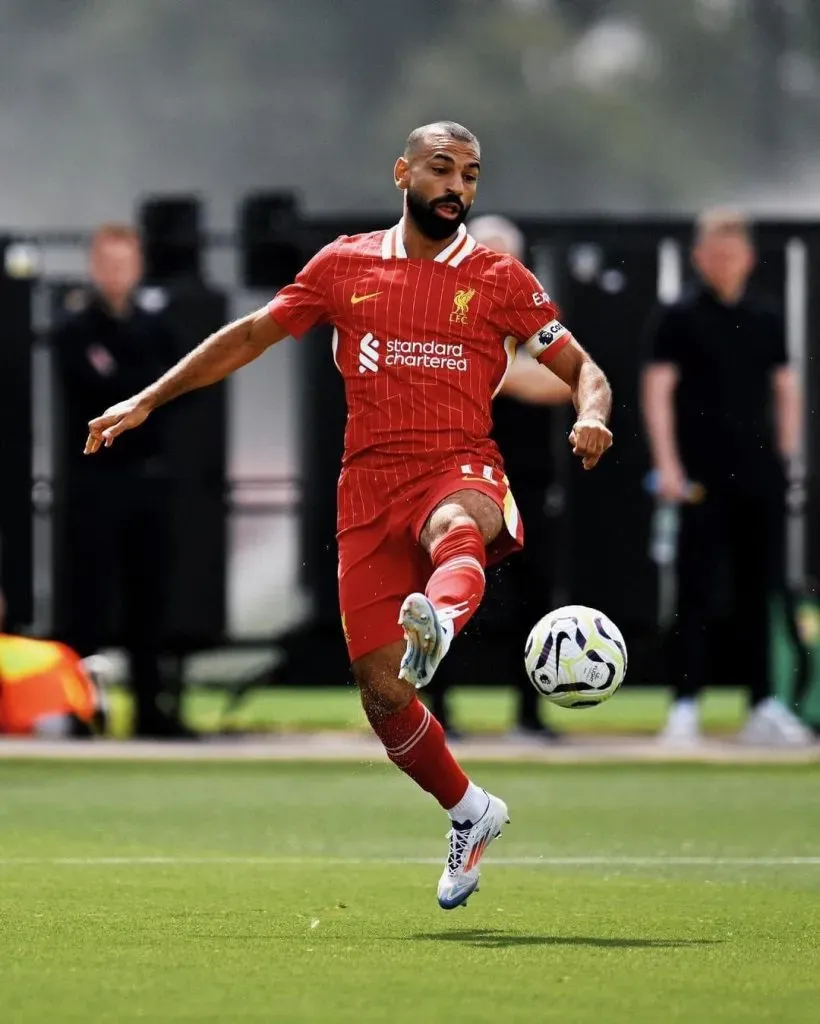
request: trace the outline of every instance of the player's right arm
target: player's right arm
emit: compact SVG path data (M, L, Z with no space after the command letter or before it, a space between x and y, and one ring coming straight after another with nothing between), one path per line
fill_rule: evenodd
M288 332L274 320L266 306L222 328L201 343L154 383L139 393L111 407L89 423L89 433L84 450L85 454L93 454L103 446L109 447L117 436L142 424L155 409L188 392L217 383L262 354L267 348L286 337Z
M680 327L676 310L670 309L658 314L650 328L649 339L650 343L649 360L642 373L641 384L641 406L654 467L658 474L658 494L665 501L681 501L685 495L687 474L680 457L677 441L674 400L679 378L678 364L680 343Z
M335 255L335 243L331 243L314 256L298 275L294 283L282 289L269 305L225 326L201 343L154 383L139 393L109 408L100 416L90 421L84 454L93 454L104 446L109 448L115 438L127 430L140 426L155 409L188 392L217 383L258 357L271 346L289 335L299 337L308 329L328 316L327 298Z

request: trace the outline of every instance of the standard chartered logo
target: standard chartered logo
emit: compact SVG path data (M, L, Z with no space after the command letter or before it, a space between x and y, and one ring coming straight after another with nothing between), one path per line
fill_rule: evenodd
M369 371L376 373L378 371L379 351L380 342L371 334L367 334L361 340L359 346L359 373L363 374Z
M389 366L465 372L468 366L463 344L453 344L430 341L424 342L388 341L385 346L371 334L366 334L359 343L359 373L378 372L382 352L384 356L384 365Z
M407 342L396 340L387 342L387 355L384 363L389 366L418 367L463 372L467 370L467 359L464 354L464 344L450 344L431 341L425 342Z

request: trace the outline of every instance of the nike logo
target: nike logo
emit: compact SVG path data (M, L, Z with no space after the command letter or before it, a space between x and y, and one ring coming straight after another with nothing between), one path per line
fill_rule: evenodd
M381 290L376 292L361 295L353 294L350 299L351 305L356 305L369 299L372 299L382 294Z

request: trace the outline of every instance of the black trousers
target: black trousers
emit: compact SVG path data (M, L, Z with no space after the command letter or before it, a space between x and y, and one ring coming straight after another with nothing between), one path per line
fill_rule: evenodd
M710 654L710 638L726 609L733 627L731 636L724 639L730 644L732 674L746 683L750 704L755 705L772 693L770 658L771 601L776 594L785 592L785 488L780 480L772 480L770 486L743 489L732 485L710 489L703 504L683 507L678 549L678 589L676 618L669 637L670 676L677 698L694 697L706 683L715 681Z
M170 546L170 482L146 469L116 469L88 465L68 474L65 481L58 580L62 638L84 657L109 644L121 644L128 654L136 711L135 732L149 734L165 716L157 701L164 689L161 668L167 575Z
M453 655L444 660L429 688L430 705L433 712L445 725L449 724L447 692L453 684L500 683L513 686L516 694L516 721L519 726L533 728L540 725L545 704L527 676L524 665L524 650L527 637L534 623L549 610L554 586L550 523L544 512L545 486L543 481L513 480L510 484L525 526L525 550L488 571L486 598L477 615L457 640Z

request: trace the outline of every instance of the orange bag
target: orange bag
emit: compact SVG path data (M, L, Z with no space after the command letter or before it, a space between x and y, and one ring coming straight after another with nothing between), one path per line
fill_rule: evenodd
M0 734L30 735L34 733L37 721L50 716L71 715L90 726L98 707L97 693L94 684L83 668L79 655L68 647L60 643L0 633Z

